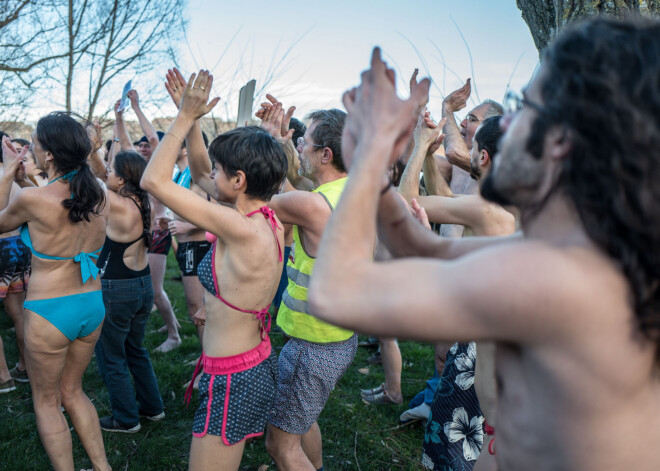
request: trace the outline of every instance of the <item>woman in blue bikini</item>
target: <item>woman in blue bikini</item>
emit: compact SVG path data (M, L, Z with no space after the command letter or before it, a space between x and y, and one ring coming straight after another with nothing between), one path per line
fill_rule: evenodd
M24 306L24 328L27 366L30 376L37 426L42 442L55 470L72 470L74 466L70 431L60 406L66 410L91 461L94 470L109 470L96 410L82 390L82 376L91 358L101 330L105 312L101 291L101 283L95 263L104 241L109 211L104 191L87 164L87 158L93 148L84 127L64 113L52 113L40 119L32 138L32 150L39 168L47 172L49 184L42 188L24 188L9 202L10 179L25 180L20 162L26 150L18 154L7 139L3 139L6 172L0 181L0 233L21 227L21 239L32 251L32 275Z

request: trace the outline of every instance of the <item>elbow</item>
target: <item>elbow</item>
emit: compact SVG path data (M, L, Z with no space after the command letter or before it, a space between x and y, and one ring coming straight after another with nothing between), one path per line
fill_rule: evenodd
M453 165L459 165L460 159L460 155L454 148L450 147L445 149L445 155L448 162Z
M149 193L153 194L156 187L156 183L153 177L147 169L144 173L140 181L140 187Z

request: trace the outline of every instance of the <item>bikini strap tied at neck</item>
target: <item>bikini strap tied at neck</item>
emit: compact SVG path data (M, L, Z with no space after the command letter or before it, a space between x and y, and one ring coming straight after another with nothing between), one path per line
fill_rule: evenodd
M79 168L75 170L71 171L56 178L55 178L47 184L50 184L58 180L69 181L79 172Z
M281 228L278 224L275 218L275 213L269 206L263 206L257 210L251 212L246 215L246 217L250 217L250 216L260 212L264 215L264 217L270 221L270 224L274 234L275 234L278 248L278 260L279 262L283 261L283 254L279 240L277 236L276 230Z

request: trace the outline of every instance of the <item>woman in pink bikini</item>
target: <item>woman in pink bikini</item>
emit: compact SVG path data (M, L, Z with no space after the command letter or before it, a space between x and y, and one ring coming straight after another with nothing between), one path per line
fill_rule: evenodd
M217 137L208 148L216 167L213 172L203 141L198 119L210 111L220 99L208 101L213 80L207 71L201 71L186 83L177 70L168 73L166 87L174 100L180 103L179 113L152 156L140 185L174 212L218 237L199 266L198 276L205 289L205 313L195 317L206 325L203 342L204 350L198 368L203 367L203 375L199 384L200 405L195 415L190 456L190 469L238 469L246 438L263 434L276 383L277 362L269 340L270 321L267 310L277 288L282 268L283 233L279 222L266 203L278 190L286 174L286 157L280 145L263 129L251 126L235 129ZM193 180L222 205L210 202L173 182L171 176L182 141L186 139Z

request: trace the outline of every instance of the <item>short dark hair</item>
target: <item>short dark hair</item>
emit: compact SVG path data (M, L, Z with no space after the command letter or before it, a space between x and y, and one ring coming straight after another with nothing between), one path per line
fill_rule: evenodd
M56 170L63 175L76 170L78 172L69 179L72 193L71 197L62 201L62 205L69 210L69 220L74 223L84 220L89 221L90 214L99 215L105 204L105 195L99 183L87 163L87 158L91 153L92 145L85 127L74 119L67 112L53 112L43 117L38 121L36 129L36 136L43 149L53 154L53 164Z
M497 153L499 141L503 134L503 132L500 128L500 122L501 116L497 115L498 116L493 116L484 120L477 130L474 137L477 144L477 150L479 151L486 150L491 158Z
M245 174L247 183L246 194L251 197L265 201L269 201L273 195L277 193L286 175L287 167L287 159L281 145L266 131L258 126L244 126L224 133L216 137L209 146L209 156L220 165L227 176L235 176L239 170Z
M305 124L301 121L297 119L292 117L289 124L289 129L294 129L294 133L292 137L292 141L295 147L299 138L304 136L307 128Z
M545 113L538 113L530 133L527 151L540 157L546 132L553 127L561 127L571 144L568 157L563 160L556 188L570 198L590 239L621 266L633 295L635 313L642 332L660 346L660 187L660 166L657 155L660 144L660 94L657 87L660 82L660 21L639 17L617 20L599 15L566 28L545 51L541 78L541 97Z
M11 139L12 144L13 143L16 143L22 146L28 146L30 145L30 141L27 140L22 138L14 138L16 139ZM1 140L1 136L0 138Z
M337 109L332 109L328 110L321 110L313 111L306 116L306 119L310 121L310 125L316 122L316 126L312 135L314 142L320 146L327 147L331 150L333 155L332 162L333 166L340 172L346 172L341 152L341 139L347 115L345 112Z

